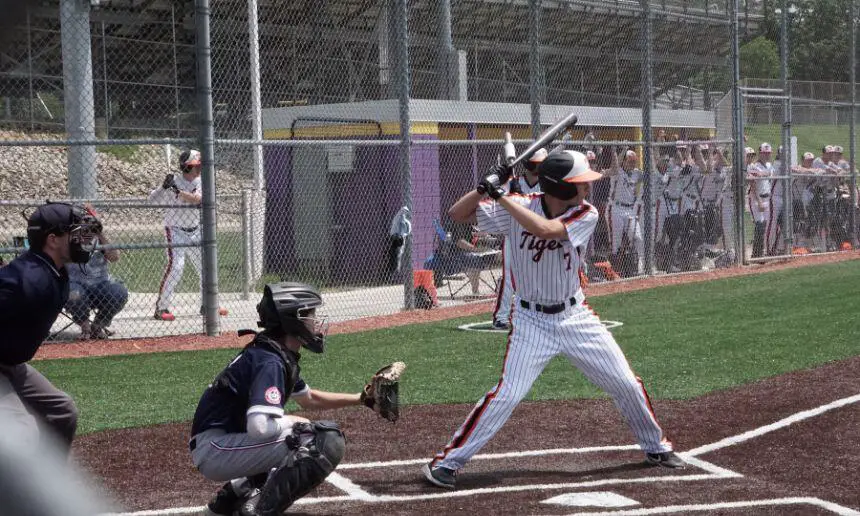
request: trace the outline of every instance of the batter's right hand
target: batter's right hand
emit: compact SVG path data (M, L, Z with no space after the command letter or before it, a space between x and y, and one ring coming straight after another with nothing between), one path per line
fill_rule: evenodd
M174 176L172 173L166 175L164 180L162 184L162 188L165 189L171 189L176 188Z
M504 165L497 164L492 166L487 172L482 179L490 179L494 176L498 177L498 184L501 185L506 183L510 178L512 174L512 169Z

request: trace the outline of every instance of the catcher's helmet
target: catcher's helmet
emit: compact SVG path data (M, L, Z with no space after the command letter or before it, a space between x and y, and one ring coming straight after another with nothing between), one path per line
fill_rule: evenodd
M201 164L201 154L198 150L190 149L182 152L179 157L179 167L182 173L189 173L193 167Z
M577 183L587 183L601 178L602 174L591 170L586 156L580 152L567 150L550 154L538 167L539 180L542 192L562 200L571 200L577 195Z
M310 329L305 323L310 319L304 314L323 305L323 301L318 291L310 285L294 282L283 282L265 285L263 298L256 307L260 318L258 325L267 331L279 335L285 334L295 336L301 340L304 347L315 353L322 353L324 349L324 341L327 331L327 327L324 318L314 317L314 329Z

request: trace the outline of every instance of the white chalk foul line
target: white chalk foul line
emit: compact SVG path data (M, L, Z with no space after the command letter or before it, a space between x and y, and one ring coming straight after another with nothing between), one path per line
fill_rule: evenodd
M357 500L368 501L372 500L375 497L350 480L335 471L330 474L325 480L348 494L352 498Z
M639 445L614 445L609 446L551 449L535 450L489 454L480 454L473 456L471 460L494 460L510 458L518 458L536 456L568 454L576 454L611 451L618 451L639 450ZM424 458L388 461L382 462L374 462L342 464L337 467L337 470L365 469L417 465L420 465L430 461L426 457Z
M728 437L714 443L689 450L684 453L687 457L693 457L738 444L743 442L789 426L793 424L809 418L817 416L834 409L842 407L850 404L860 402L860 394L844 398L816 408L800 412L775 422L734 436Z
M692 512L713 511L721 509L729 509L755 507L791 505L813 505L843 516L859 516L860 512L837 504L816 498L802 497L762 500L755 500L693 505L680 505L602 512L586 512L574 513L568 516L643 516L661 514L684 513Z

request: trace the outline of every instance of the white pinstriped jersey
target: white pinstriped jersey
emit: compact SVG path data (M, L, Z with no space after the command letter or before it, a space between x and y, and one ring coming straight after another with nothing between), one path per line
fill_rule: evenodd
M199 226L200 216L199 210L187 208L166 208L164 214L164 225L167 227L186 227L186 228ZM149 194L149 201L158 204L169 204L179 206L188 206L188 203L176 197L172 191L158 187ZM199 176L190 181L186 180L182 174L174 174L175 183L179 190L185 192L202 194L202 183Z
M641 171L636 168L631 171L618 170L618 173L611 177L610 200L623 206L630 207L641 201L643 186L643 175Z
M579 274L582 265L581 256L596 226L599 216L597 208L586 202L570 208L556 219L562 221L567 229L567 238L562 240L547 240L536 237L515 220L506 209L494 201L489 199L481 202L476 211L479 230L494 233L504 233L510 244L510 263L513 285L520 299L543 304L554 304L570 299L581 289ZM508 198L545 218L542 194L517 195L512 193Z
M757 173L759 178L774 176L771 162L763 163L757 161L748 166L748 175L752 173ZM754 181L754 187L753 192L760 196L769 196L771 192L772 186L770 179L759 179Z
M725 184L725 175L715 171L710 171L712 172L702 174L699 181L700 197L704 204L714 204L719 200Z

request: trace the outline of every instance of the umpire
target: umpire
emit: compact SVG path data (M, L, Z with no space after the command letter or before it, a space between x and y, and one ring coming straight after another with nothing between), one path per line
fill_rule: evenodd
M37 208L28 218L27 234L31 249L25 252L0 270L0 331L4 335L0 345L0 417L16 426L25 437L27 442L39 435L39 425L43 424L56 432L65 453L67 454L76 431L78 411L71 397L54 386L34 368L28 364L49 333L52 325L68 300L69 292L69 279L65 265L71 263L85 263L89 260L94 228L98 222L96 218L86 213L82 208L62 203L48 203Z

